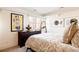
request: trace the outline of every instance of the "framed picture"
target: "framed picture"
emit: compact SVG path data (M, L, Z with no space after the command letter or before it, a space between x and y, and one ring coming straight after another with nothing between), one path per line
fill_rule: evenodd
M53 21L54 26L60 27L64 27L66 25L64 24L65 22L63 18L60 18Z
M19 14L11 13L11 32L16 32L23 31L23 15Z

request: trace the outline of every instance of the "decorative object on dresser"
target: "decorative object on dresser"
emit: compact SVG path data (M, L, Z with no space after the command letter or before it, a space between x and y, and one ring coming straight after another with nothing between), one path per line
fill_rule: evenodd
M40 34L42 32L40 31L34 31L30 32L26 31L28 32L18 32L18 44L20 47L25 46L25 43L27 40L31 35Z
M26 28L28 32L29 31L30 31L31 28L29 24Z

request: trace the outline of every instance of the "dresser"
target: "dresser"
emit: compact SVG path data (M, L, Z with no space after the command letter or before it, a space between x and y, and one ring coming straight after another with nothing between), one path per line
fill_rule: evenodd
M40 34L42 32L40 31L33 31L31 32L18 32L18 44L20 47L25 46L25 43L27 40L31 35Z

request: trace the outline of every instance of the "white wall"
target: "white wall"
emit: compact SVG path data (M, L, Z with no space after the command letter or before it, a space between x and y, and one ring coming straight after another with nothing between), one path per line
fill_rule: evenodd
M66 12L66 10L61 12L61 14L59 16L60 9L58 13L56 13L58 12L47 15L47 20L46 18L47 24L48 33L49 32L51 32L55 34L59 34L62 35L64 32L65 28L66 28L70 25L69 22L71 18L77 18L79 21L79 8L74 10L70 9L68 12L68 8ZM64 26L55 26L54 23L55 20L64 20ZM68 22L68 23L67 24L67 22ZM60 34L60 33L61 33L62 34Z
M58 20L62 18L58 18L56 15L56 18L52 16L47 16L46 22L47 30L48 33L52 33L57 35L63 35L64 31L64 29L63 25L56 25L54 24L55 20ZM62 34L60 34L60 33L61 33Z
M10 16L10 12L6 11L0 11L0 50L11 47L16 46L17 46L18 42L18 33L16 32L11 32L10 22L11 22L10 18L11 20Z
M23 20L24 23L23 24L24 28L23 26L25 32L26 30L26 28L29 23L29 16L36 17L40 17L40 15L33 11L31 11L25 8L21 7L1 7L1 9L7 11L11 13L15 13L24 15L24 22ZM35 18L33 21L36 22Z
M11 13L15 13L24 15L24 29L27 25L29 20L27 14L28 16L28 14L20 10L20 12L11 10L3 9L1 10L0 11L0 50L5 49L11 47L19 45L18 44L18 33L16 32L11 32ZM36 15L27 11L29 13L31 14L29 15L33 14L31 15Z

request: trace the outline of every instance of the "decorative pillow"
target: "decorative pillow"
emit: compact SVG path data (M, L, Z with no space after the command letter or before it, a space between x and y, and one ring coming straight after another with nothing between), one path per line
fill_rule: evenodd
M71 41L74 35L78 29L78 26L73 24L71 24L69 28L65 34L64 37L64 41L63 39L64 43L65 43L69 44Z
M73 46L77 48L79 48L79 30L78 30L71 41L72 46Z

